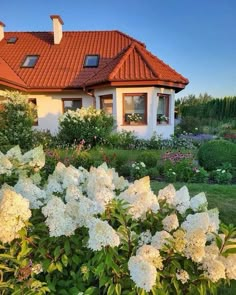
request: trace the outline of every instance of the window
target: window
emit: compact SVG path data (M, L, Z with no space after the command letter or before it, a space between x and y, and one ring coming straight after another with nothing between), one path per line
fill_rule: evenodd
M69 110L71 110L76 111L74 110L82 108L82 98L64 98L62 99L63 107L63 113L64 113Z
M113 102L112 95L105 95L100 97L100 108L105 111L105 113L112 115L113 113Z
M36 112L35 110L35 115L34 124L32 125L37 126L38 126L38 119L37 106L37 102L36 98L31 98L27 101L30 103L32 103L35 108Z
M84 63L84 67L98 67L99 59L99 55L86 55Z
M147 124L147 94L145 93L138 94L134 93L136 94L123 94L123 124L127 125L128 124L133 125L131 124L140 125Z
M27 55L25 58L24 63L23 61L22 67L26 67L31 68L35 67L36 64L39 57L38 55Z
M17 42L16 41L19 39L16 37L11 37L7 39L7 43L9 44L13 44Z
M157 124L162 124L162 123L166 124L169 123L169 107L170 109L169 102L170 102L169 95L165 94L157 94Z

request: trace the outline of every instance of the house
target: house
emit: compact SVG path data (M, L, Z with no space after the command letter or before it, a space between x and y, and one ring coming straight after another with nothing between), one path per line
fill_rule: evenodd
M134 131L140 138L150 138L154 132L161 134L165 137L169 137L174 131L174 105L175 93L181 91L188 84L188 80L147 50L143 43L119 31L63 31L63 22L60 16L52 15L53 32L4 32L5 25L0 21L0 93L7 89L20 91L27 94L30 101L37 105L38 129L48 129L54 133L58 128L58 117L68 109L74 109L93 105L97 108L103 109L114 116L118 130ZM136 118L138 122L130 120L132 116ZM161 117L165 119L163 123Z

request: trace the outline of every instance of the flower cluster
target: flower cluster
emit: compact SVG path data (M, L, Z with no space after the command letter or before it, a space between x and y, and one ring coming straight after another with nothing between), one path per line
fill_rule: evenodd
M141 115L137 113L134 113L127 115L127 121L130 122L139 122L143 120L141 119L143 119Z
M88 120L92 117L96 117L100 116L101 112L101 110L100 109L96 109L92 107L85 108L83 107L74 111L73 110L69 110L62 115L60 116L59 121L62 122L68 118L69 116L70 120L79 121L84 121L86 117L87 121Z
M167 160L174 164L177 162L178 162L185 159L192 159L193 157L194 156L190 153L173 152L167 152L162 155L162 160L167 161Z

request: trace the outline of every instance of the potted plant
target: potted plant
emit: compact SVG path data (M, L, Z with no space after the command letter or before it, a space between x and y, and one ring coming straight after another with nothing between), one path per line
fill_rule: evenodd
M168 123L168 117L163 114L157 114L157 122L161 124L165 124Z
M139 125L139 124L142 120L142 116L140 114L136 113L132 113L132 114L127 115L127 121L128 121L130 125Z

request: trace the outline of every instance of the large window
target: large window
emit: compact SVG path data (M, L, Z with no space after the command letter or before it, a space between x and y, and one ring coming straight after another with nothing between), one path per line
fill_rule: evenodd
M170 108L169 104L170 102L169 95L165 94L158 94L157 97L157 124L168 124L169 122L169 108Z
M128 124L132 125L133 124L138 125L142 125L147 124L147 94L145 93L136 93L132 94L123 94L123 124L128 125Z
M82 108L82 98L64 98L62 99L63 107L63 113L64 113L69 110L74 110Z
M100 97L100 108L105 111L105 113L112 115L113 113L113 102L112 95L105 95Z

